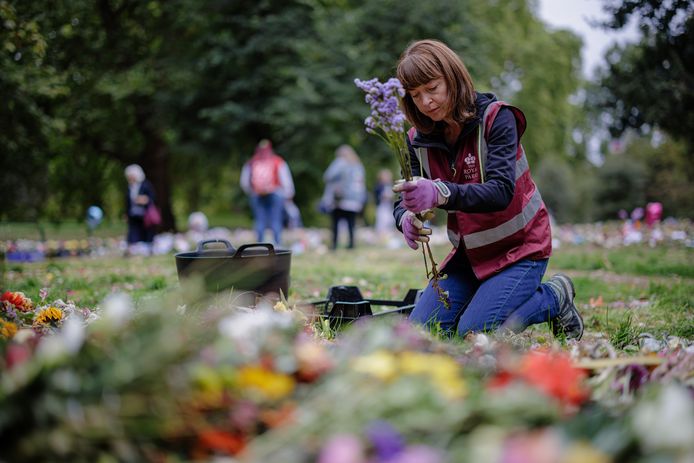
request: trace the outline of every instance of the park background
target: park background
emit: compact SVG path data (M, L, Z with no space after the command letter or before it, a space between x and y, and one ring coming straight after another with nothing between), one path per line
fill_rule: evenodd
M692 209L694 2L683 0L606 0L597 33L630 30L630 40L605 51L607 56L585 55L579 34L539 19L547 4L526 0L359 1L355 0L70 0L0 0L0 256L0 374L0 462L225 461L307 463L447 463L456 462L650 463L694 461L694 289ZM365 164L370 190L380 167L397 168L384 142L363 132L368 107L352 80L391 77L400 52L410 41L425 37L441 38L462 55L481 91L491 91L525 110L530 126L523 140L535 178L556 221L548 276L561 270L572 278L586 329L581 341L553 337L551 323L535 325L521 333L478 333L454 339L435 329L429 332L390 315L345 324L316 305L334 285L358 286L365 298L396 301L428 283L420 252L409 251L396 231L386 243L373 237L373 228L361 226L357 250L326 250L327 217L317 212L323 173L339 144L352 143ZM306 229L290 230L313 244L292 253L290 289L279 301L260 301L254 309L239 305L232 290L209 296L179 280L173 252L123 256L125 165L141 163L155 186L165 221L162 230L191 235L186 219L193 210L208 215L210 232L224 230L236 246L256 240L238 174L259 139L268 137L291 165ZM628 214L654 201L663 203L663 221L647 224ZM451 248L440 223L432 236L432 249L439 262ZM107 216L96 229L86 227L88 207L97 205ZM603 65L586 73L587 61Z
M83 220L89 205L102 207L106 219L101 228L117 233L124 231L124 166L140 163L155 187L166 230L184 230L189 212L200 210L209 216L211 226L250 226L250 210L238 183L240 170L260 138L269 138L289 163L297 187L296 200L307 226L327 224L316 208L323 187L321 175L339 144L350 143L362 157L370 190L380 167L397 168L385 144L363 132L363 120L369 111L352 80L391 77L400 52L415 38L438 38L461 54L480 91L490 91L523 109L530 124L523 143L544 199L558 223L616 219L619 209L630 211L653 200L663 203L665 217L691 218L693 209L694 171L690 156L694 140L693 92L692 4L685 1L604 2L603 13L593 26L609 31L630 27L635 40L613 45L595 73L582 72L581 37L569 29L553 27L539 18L539 2L522 0L479 2L468 0L426 2L410 1L118 1L22 2L1 1L0 96L3 100L0 133L0 216L6 236L22 231L27 238L36 236L36 227L7 228L8 222L38 224L40 232Z

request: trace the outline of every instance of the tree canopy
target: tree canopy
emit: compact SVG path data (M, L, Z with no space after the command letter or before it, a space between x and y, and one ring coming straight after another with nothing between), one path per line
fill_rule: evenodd
M90 204L100 204L112 219L122 214L124 189L123 167L132 162L140 163L155 186L167 228L175 228L175 216L200 209L219 214L243 213L243 195L238 185L239 170L260 138L271 138L278 152L288 159L297 187L296 203L310 216L322 189L321 175L339 144L351 143L361 155L371 180L380 167L394 167L385 145L364 133L362 121L369 111L353 78L391 77L401 51L414 39L437 38L449 44L465 61L479 90L493 92L523 109L530 123L523 141L532 165L557 164L544 172L558 172L570 182L587 170L583 142L577 140L577 132L587 131L585 107L573 100L583 86L580 75L580 38L565 30L551 30L537 17L533 0L500 0L496 2L389 0L181 0L140 2L136 0L75 0L68 2L0 0L0 96L8 103L1 108L2 190L0 220L64 219L81 217ZM546 195L546 201L568 221L578 193ZM672 129L649 113L661 114L657 108L644 107L636 119L658 124L665 132ZM604 84L611 98L625 99L631 91ZM624 80L627 74L616 67L610 70ZM631 102L624 105L624 115L633 114ZM632 58L625 51L624 66Z

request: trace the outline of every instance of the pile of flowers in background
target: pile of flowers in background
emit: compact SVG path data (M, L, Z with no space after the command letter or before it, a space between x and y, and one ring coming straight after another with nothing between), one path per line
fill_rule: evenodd
M234 308L218 303L180 306L180 295L135 304L125 295L111 295L95 310L80 309L65 303L46 303L42 293L40 305L21 293L5 292L2 296L2 334L0 342L0 438L4 444L0 461L207 461L220 457L233 457L227 461L351 463L538 462L692 461L694 450L694 346L683 343L632 357L616 356L603 339L563 345L553 342L528 346L522 335L473 335L460 342L444 341L399 318L360 320L328 341L324 323L282 302L252 309Z
M49 291L44 288L39 293L41 302L36 304L22 292L16 292L6 291L0 295L0 338L6 341L12 339L18 334L23 338L46 334L53 333L69 320L74 322L78 319L84 323L90 323L99 317L95 312L87 308L79 308L71 301L56 300L51 303L45 301Z

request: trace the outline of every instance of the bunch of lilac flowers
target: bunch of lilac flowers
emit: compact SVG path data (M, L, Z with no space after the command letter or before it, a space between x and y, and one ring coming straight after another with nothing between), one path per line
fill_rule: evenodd
M405 96L405 92L400 81L395 78L391 78L383 84L376 78L364 81L355 78L355 85L366 93L365 100L370 106L371 112L364 122L367 133L373 134L382 138L394 152L400 166L403 177L407 180L411 180L411 171L409 155L404 136L405 114L400 110L399 99Z
M391 78L382 84L377 78L364 81L355 78L355 85L366 93L365 100L370 106L372 112L364 121L367 133L374 134L382 138L394 152L398 161L404 181L412 181L412 177L409 151L406 143L404 126L406 118L399 105L400 99L405 96L405 91L400 81L396 78ZM440 299L445 307L449 307L447 296L438 284L439 274L436 263L428 243L423 243L422 248L427 276L433 278L433 285L439 293ZM428 220L419 213L418 218L423 221Z

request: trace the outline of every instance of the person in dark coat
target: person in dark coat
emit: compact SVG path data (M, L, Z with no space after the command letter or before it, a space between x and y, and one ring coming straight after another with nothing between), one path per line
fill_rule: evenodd
M128 186L126 193L127 237L128 253L134 253L138 243L144 243L146 248L150 251L154 235L154 229L145 227L144 220L145 211L148 205L155 202L155 193L152 184L148 181L142 168L138 164L133 164L126 167L125 174Z

